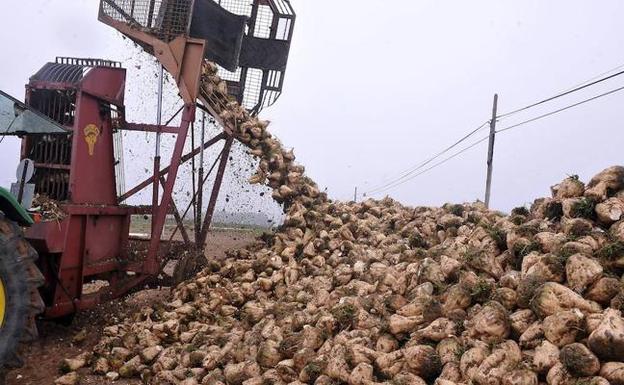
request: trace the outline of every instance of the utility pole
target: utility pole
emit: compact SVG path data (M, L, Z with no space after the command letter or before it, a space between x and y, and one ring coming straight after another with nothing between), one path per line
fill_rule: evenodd
M486 181L485 204L488 209L489 208L491 191L491 187L493 166L493 159L496 128L497 107L498 103L498 94L495 94L493 103L492 118L490 122L490 130L488 151L487 164L487 177Z
M167 208L159 208L160 180L159 180L161 153L161 133L163 98L164 72L164 68L161 64L160 69L158 88L157 115L157 120L158 130L156 134L156 138L154 162L153 190L152 199L152 205L157 211L162 209L167 210ZM160 235L154 234L155 226L153 215L152 215L152 237L159 237ZM152 214L155 214L153 210Z

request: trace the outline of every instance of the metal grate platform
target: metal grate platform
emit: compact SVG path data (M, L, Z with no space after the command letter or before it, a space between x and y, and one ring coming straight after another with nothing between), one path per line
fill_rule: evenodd
M121 68L121 63L112 61L99 59L82 58L57 57L55 62L51 62L46 64L34 75L29 79L32 81L41 81L58 83L75 84L79 83L90 69L96 67L102 67Z
M249 16L249 20L246 32L246 38L243 44L243 52L239 69L233 73L221 67L220 76L227 81L232 94L241 102L243 106L254 114L258 114L261 110L274 104L281 94L286 67L285 60L273 65L265 65L268 60L262 60L262 65L253 62L256 57L274 55L281 57L287 56L292 38L294 24L296 17L294 10L288 0L213 0L230 12L240 15ZM267 47L276 47L280 48L276 52L267 51ZM272 42L272 45L263 44L263 42ZM245 60L248 56L252 60Z
M272 105L281 95L296 15L289 0L100 0L100 20L114 27L121 23L151 35L164 42L169 42L181 35L204 39L208 42L206 58L222 66L220 74L228 83L230 94L238 100L251 114L257 114L264 108ZM153 48L140 41L134 40L148 52L153 54Z
M116 21L125 23L133 26L153 35L166 42L169 42L178 36L187 34L190 26L192 7L192 0L101 0L100 5L100 16L104 15L109 17Z

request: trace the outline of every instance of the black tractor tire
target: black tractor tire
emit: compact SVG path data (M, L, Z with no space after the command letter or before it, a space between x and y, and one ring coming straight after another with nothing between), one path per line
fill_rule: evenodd
M36 316L44 311L44 304L37 288L44 284L44 278L35 263L38 257L37 253L29 243L24 239L22 231L18 225L6 218L0 212L0 278L4 290L4 316L0 323L0 383L2 383L2 373L9 369L20 367L23 363L18 354L20 343L32 341L37 338Z

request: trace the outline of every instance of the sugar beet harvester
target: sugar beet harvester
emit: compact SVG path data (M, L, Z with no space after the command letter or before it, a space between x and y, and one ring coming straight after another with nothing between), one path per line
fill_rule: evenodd
M275 102L281 93L295 18L289 0L100 0L99 20L121 32L156 57L177 83L184 105L169 121L181 114L181 124L176 127L160 123L161 93L158 124L128 123L125 118L124 94L126 72L119 63L104 60L64 58L46 64L29 80L24 103L0 93L0 134L22 137L21 162L14 194L0 188L0 371L21 364L17 352L19 342L37 337L35 317L62 318L124 294L155 279L176 246L192 257L202 255L228 159L237 123L221 119L218 112L228 103L238 102L253 115ZM123 192L119 184L123 170L120 134L123 130L154 133L157 143L153 174L135 187ZM204 174L202 161L194 181L192 199L184 212L171 199L180 164L203 157L205 149L219 144L224 145L211 169ZM224 131L182 154L189 134L195 139L194 122L197 108L210 114ZM202 71L205 66L215 68L208 61L220 64L224 90L219 97L201 92ZM130 233L132 216L137 214L152 215L150 237L133 237ZM37 202L60 210L50 221L27 212L33 194L50 200ZM159 151L161 133L175 134L176 138L169 166L162 167ZM127 199L149 186L153 190L151 206L131 206L123 204ZM214 168L215 173L206 211L202 213L203 190ZM168 216L176 219L175 230L163 241L163 229ZM195 268L194 258L183 258L178 264L183 274ZM84 286L93 281L106 282L98 291L87 292ZM191 232L184 220L192 207L194 225ZM182 241L173 240L178 232Z

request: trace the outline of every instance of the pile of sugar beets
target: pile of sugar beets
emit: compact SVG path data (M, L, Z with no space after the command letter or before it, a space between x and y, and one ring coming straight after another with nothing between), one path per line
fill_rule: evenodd
M276 199L285 205L286 223L274 234L266 234L246 249L231 252L225 260L213 261L197 276L172 290L170 301L144 309L119 324L108 327L93 352L62 361L62 368L67 374L57 380L58 384L79 383L80 373L91 372L111 379L140 378L146 384L267 385L337 384L368 385L383 383L398 385L439 384L519 385L523 384L578 385L624 384L624 286L624 167L611 167L598 174L586 185L573 176L552 187L552 198L537 199L530 208L515 208L510 215L487 210L481 203L410 208L390 199L349 203L330 201L294 162L294 156L266 131L267 124L249 116L232 103L219 112L223 119L235 119L238 137L259 159L259 169L251 181L271 185ZM214 94L225 90L211 66L204 71L205 89Z

